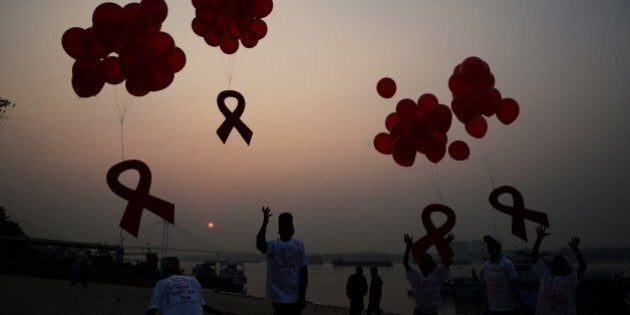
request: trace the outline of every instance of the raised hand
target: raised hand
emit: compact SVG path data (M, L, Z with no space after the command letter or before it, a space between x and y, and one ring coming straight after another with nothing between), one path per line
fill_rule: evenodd
M543 226L544 225L540 225L536 227L537 237L538 240L541 240L545 237L550 235L551 234L546 232L547 227Z
M409 236L408 234L404 234L404 240L405 244L409 247L411 247L413 243L413 237Z
M451 234L448 234L445 240L446 240L446 242L450 244L455 238L455 237L453 233L449 233Z
M263 216L263 220L266 224L267 223L269 222L269 218L273 215L269 212L271 211L269 207L264 207L262 208Z
M579 247L580 241L581 241L579 237L573 237L569 240L568 245L572 250L577 251Z

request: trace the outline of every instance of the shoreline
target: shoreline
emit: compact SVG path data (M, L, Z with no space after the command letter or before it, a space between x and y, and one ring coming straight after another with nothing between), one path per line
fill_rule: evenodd
M3 313L10 314L121 314L144 314L148 307L153 291L153 287L142 287L118 285L99 283L88 283L87 287L78 286L72 287L67 280L0 274L0 303ZM264 298L226 293L216 293L204 288L204 297L207 304L222 311L229 311L240 315L259 314L274 314L270 303L266 302ZM339 315L348 313L348 309L344 307L323 305L308 303L302 315Z

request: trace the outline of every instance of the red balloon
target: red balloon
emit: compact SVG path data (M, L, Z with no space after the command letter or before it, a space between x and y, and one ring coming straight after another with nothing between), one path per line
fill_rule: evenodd
M86 59L82 60L78 60L74 62L72 70L72 85L75 92L79 97L89 97L94 96L100 92L105 83L105 66L102 61L95 59Z
M221 38L216 34L214 30L210 29L206 34L204 38L205 42L209 45L213 47L215 47L219 46L221 42Z
M436 96L430 93L425 93L420 96L418 100L418 109L419 113L426 113L430 111L434 107L438 106L439 102Z
M71 57L75 59L81 59L90 56L91 51L94 44L90 34L84 29L78 27L74 27L65 31L62 37L62 45L66 53Z
M154 27L159 26L164 22L168 14L168 6L164 0L141 0L140 3L146 7L150 14L150 20L149 24Z
M393 152L392 154L395 162L402 166L407 167L412 166L415 160L416 153L415 142L410 137L400 136L395 139L393 143Z
M231 38L227 36L224 36L220 43L220 47L223 52L227 54L232 54L236 52L238 50L239 46L239 42L237 39Z
M453 95L468 94L472 93L473 87L465 81L464 76L460 73L455 73L450 76L450 77L448 81L448 86Z
M124 6L123 9L125 16L125 31L124 31L127 36L133 37L138 35L143 34L149 29L150 19L150 13L148 9L144 6L139 3L133 2Z
M122 70L119 58L114 56L107 56L103 61L105 68L105 82L112 84L119 84L125 80L125 75Z
M466 124L476 116L469 97L465 96L455 96L451 102L451 108L453 113L460 122Z
M175 43L173 38L167 33L163 32L159 32L151 36L149 43L152 57L162 60L166 59L172 55L175 47Z
M268 29L267 25L263 20L259 19L254 19L251 23L249 27L249 31L248 32L253 39L259 40L266 36Z
M199 17L195 17L192 21L191 25L194 33L200 36L204 37L206 33L207 33L209 29L206 25Z
M482 103L482 112L484 116L490 117L495 114L500 104L501 100L501 93L495 88L491 88L486 91Z
M431 146L427 146L426 152L426 156L428 160L432 162L437 164L438 162L442 160L446 153L446 149L445 145L429 145Z
M258 40L251 37L252 36L248 33L245 33L240 39L243 46L243 47L248 48L252 48L256 46L258 42Z
M271 0L253 0L253 8L252 13L253 17L258 18L263 18L267 16L272 12L273 6L273 1Z
M174 79L174 73L171 66L165 62L158 62L152 66L149 75L149 89L152 91L158 91L164 89L170 85Z
M135 74L129 74L125 82L125 86L127 90L131 95L139 97L146 95L150 92L149 80L146 74L140 73Z
M401 120L409 122L416 118L417 114L417 108L416 104L413 100L406 98L401 100L397 103L396 110L397 115L399 116Z
M451 143L448 148L448 152L450 156L454 159L459 161L464 160L468 158L470 153L470 150L468 146L464 141L458 140Z
M487 64L483 60L478 57L473 56L467 58L462 62L461 71L464 78L467 82L477 84L482 82L485 78L489 72L489 68Z
M396 89L396 84L394 80L388 77L387 77L380 79L377 84L377 91L380 96L384 98L390 98L395 95Z
M388 131L391 131L391 128L395 125L400 121L400 118L396 112L392 112L394 113L390 113L386 118L385 122L385 126Z
M497 110L496 114L498 119L504 124L508 125L515 121L519 114L519 106L517 102L513 99L509 98L504 98L501 102Z
M182 70L185 65L186 61L186 56L182 49L178 47L175 47L172 54L167 60L172 69L175 73L180 71L181 70Z
M391 137L388 133L383 132L376 135L373 142L376 149L379 152L387 155L392 154L393 150L393 141Z
M479 115L475 117L467 123L466 122L465 128L468 134L476 138L480 138L484 137L487 132L487 128L488 128L485 118Z
M431 122L431 124L435 130L442 133L446 133L450 128L452 120L452 113L450 108L446 105L440 104L432 109L428 114L429 119Z

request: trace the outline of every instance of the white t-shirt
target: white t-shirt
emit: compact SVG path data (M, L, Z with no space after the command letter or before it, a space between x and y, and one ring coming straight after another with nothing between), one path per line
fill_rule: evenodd
M578 283L578 279L576 271L572 270L571 274L564 276L551 276L551 269L544 264L540 259L534 265L532 269L539 279L539 286L536 307L536 315L554 315L559 314L576 315L576 308L575 293Z
M173 275L158 282L155 287L149 308L158 308L161 315L198 315L203 314L203 305L205 305L201 286L195 277L179 275Z
M300 268L307 265L307 260L305 250L302 241L295 239L285 242L279 239L267 241L267 268L266 291L266 300L275 303L296 303L299 295L299 284Z
M420 272L410 267L406 272L405 276L408 280L412 288L415 302L416 308L426 313L434 313L438 312L441 305L441 285L448 276L450 270L444 266L440 266L435 268L432 272L425 276Z
M515 267L511 260L501 257L496 262L486 261L482 270L480 278L486 282L486 290L489 309L492 311L508 311L517 309L519 307L517 297L514 296L514 291L511 287L510 281L518 279L518 275Z

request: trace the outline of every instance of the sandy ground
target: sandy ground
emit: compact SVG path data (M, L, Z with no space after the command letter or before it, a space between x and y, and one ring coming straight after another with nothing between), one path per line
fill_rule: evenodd
M50 279L16 276L0 274L0 314L129 314L144 314L152 294L152 288L124 286L95 283L91 283L86 287L71 287L67 280ZM271 306L264 299L235 295L214 293L205 289L204 294L207 304L223 311L230 311L242 315L264 315L273 313ZM325 314L347 314L348 310L345 308L308 304L302 315Z

